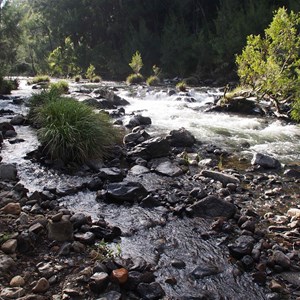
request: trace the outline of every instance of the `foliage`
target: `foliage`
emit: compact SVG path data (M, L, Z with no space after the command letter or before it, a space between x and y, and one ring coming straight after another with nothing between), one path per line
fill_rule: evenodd
M57 90L58 94L64 94L68 92L69 90L69 86L68 82L64 80L60 80L60 81L51 84L50 87L51 90Z
M140 71L143 66L143 63L141 55L139 51L137 51L133 54L131 62L130 61L129 65L135 74L139 74Z
M95 69L94 65L90 64L87 70L85 76L86 74L86 78L90 80L91 82L96 75L95 70Z
M179 91L186 92L187 88L187 86L185 82L183 81L179 82L176 84L176 87Z
M38 105L35 109L34 120L42 126L38 131L38 137L43 147L45 154L50 156L53 159L60 159L66 162L75 162L82 163L92 158L102 158L109 155L109 149L116 141L118 134L116 130L111 124L107 115L95 113L91 108L84 104L73 99L55 95L55 92L52 91L43 93L42 99L43 105Z
M152 86L158 85L160 81L158 77L159 76L153 75L151 75L151 76L147 78L146 83L147 85Z
M79 83L82 79L81 75L77 75L74 77L74 81L77 83Z
M36 76L32 78L32 79L27 82L29 85L41 83L50 82L50 77L47 75L38 75L40 76Z
M17 79L12 80L8 80L1 77L0 78L0 94L10 94L12 90L14 90L18 89L19 84Z
M109 259L113 259L120 256L121 254L121 249L120 244L117 244L116 248L115 250L108 245L108 243L103 240L99 241L101 242L96 243L96 247L94 251L92 252L93 256L93 259L97 260L101 262L102 262Z
M127 84L137 84L143 82L144 78L141 74L137 73L139 74L137 74L133 73L135 74L130 74L127 78L126 80Z
M237 56L236 60L238 67L238 74L242 84L250 85L254 90L258 94L262 97L267 96L277 101L282 101L291 98L297 101L300 90L300 57L299 53L300 43L300 35L298 30L300 23L300 13L297 14L293 12L289 14L285 8L280 8L275 13L272 21L270 25L265 31L265 37L251 35L247 38L247 46L243 49L242 54ZM293 113L294 119L296 113ZM297 104L294 105L296 110Z
M102 81L102 78L99 76L95 76L92 78L92 82L94 83L98 83Z

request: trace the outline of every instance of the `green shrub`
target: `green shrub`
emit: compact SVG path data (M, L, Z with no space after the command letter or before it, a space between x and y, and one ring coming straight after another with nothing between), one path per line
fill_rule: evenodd
M57 97L49 101L53 95L51 97L49 93L45 104L36 108L35 120L42 126L38 131L38 137L43 147L44 153L54 159L60 159L66 162L75 162L82 163L92 158L102 158L108 156L110 147L116 142L118 135L116 130L110 122L107 115L95 113L92 109L86 105L71 98L63 97Z
M158 77L154 75L153 75L149 77L148 77L146 81L147 85L152 86L158 85L160 81Z
M17 79L12 80L8 80L1 78L0 79L0 94L10 94L12 90L14 90L18 89L19 83Z
M95 76L92 78L92 82L94 83L98 83L102 81L102 78L99 76Z
M74 77L74 81L77 83L79 83L82 79L81 75L77 75Z
M36 76L27 82L29 85L41 83L49 83L50 81L50 77L47 75L38 75L40 76Z
M95 72L95 67L91 64L90 64L87 70L85 76L86 74L86 78L90 80L91 82L92 80L96 75Z
M179 91L186 92L187 90L187 86L185 82L184 81L180 81L182 82L178 82L176 85L176 87Z
M140 52L138 51L136 51L135 54L133 54L131 62L130 61L129 65L132 69L135 74L139 74L140 71L143 66L142 58Z
M128 76L126 80L127 84L134 84L143 82L144 78L143 77L140 73L136 74L132 74Z
M64 80L61 80L55 83L52 83L50 86L51 91L52 90L56 89L59 92L57 93L63 94L67 93L69 90L69 86L68 82Z

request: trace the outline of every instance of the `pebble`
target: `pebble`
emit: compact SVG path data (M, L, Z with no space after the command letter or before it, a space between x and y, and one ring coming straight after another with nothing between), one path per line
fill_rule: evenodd
M17 246L17 240L15 239L11 239L6 241L2 244L1 249L2 251L7 254L12 254L16 252Z
M48 290L50 286L48 280L46 278L42 277L42 279L41 277L33 288L32 291L35 293L44 293Z
M1 299L19 299L25 295L25 290L23 288L19 287L12 287L10 288L3 288L0 295Z
M128 278L128 270L124 268L120 268L120 269L113 270L111 275L113 280L114 280L120 283L121 284L123 284L127 282Z
M21 207L19 203L11 203L13 202L9 203L2 208L1 207L1 211L5 214L20 215L21 211Z
M13 287L21 287L25 285L25 281L23 277L18 275L18 276L13 277L10 282L10 286Z

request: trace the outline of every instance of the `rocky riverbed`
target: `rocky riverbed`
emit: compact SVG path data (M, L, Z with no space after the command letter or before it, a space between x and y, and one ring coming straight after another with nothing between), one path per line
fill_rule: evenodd
M2 111L1 131L3 135L2 150L3 159L0 168L1 185L0 210L1 215L0 232L0 274L1 278L0 297L4 299L296 299L300 297L299 230L300 223L299 192L300 171L297 165L282 165L277 159L257 152L251 161L216 145L200 142L187 130L180 128L159 136L151 134L151 119L136 113L130 116L126 114L126 100L118 97L115 90L82 90L73 95L82 96L82 91L91 98L90 104L106 110L115 118L117 125L127 127L123 145L114 149L112 158L102 163L94 161L71 171L60 162L51 162L36 151L38 144L26 120L25 109L22 105L24 97L13 96L1 101L7 101L6 109Z

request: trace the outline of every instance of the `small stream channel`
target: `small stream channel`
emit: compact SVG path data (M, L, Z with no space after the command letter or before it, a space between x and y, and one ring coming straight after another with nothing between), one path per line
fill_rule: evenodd
M162 206L151 210L142 208L136 205L130 206L122 206L100 202L96 202L96 192L81 191L71 196L66 196L60 199L60 203L73 211L84 212L96 219L102 215L109 223L120 227L123 233L121 241L122 255L135 257L140 256L156 266L156 272L157 280L166 291L167 299L267 299L262 288L253 283L252 278L246 273L240 274L232 263L228 261L229 254L227 248L222 245L224 237L213 237L205 240L203 236L209 229L211 222L200 218L180 218L171 214ZM192 103L186 102L183 96L181 100L176 100L175 96L167 96L166 91L157 91L153 92L146 89L137 90L134 97L129 96L131 92L126 87L119 89L118 94L128 100L132 104L125 108L126 112L142 111L143 115L151 117L153 125L148 129L151 134L159 134L166 133L173 129L184 127L189 130L202 142L208 142L238 153L243 156L250 156L253 151L266 151L286 163L291 162L299 162L300 144L300 128L295 125L286 125L278 121L268 121L255 117L247 117L219 114L210 114L204 113L202 107L213 101L221 92L217 89L212 90L206 89L194 90L190 92L196 101ZM1 155L5 163L16 163L21 183L31 192L52 186L66 188L78 187L90 180L90 176L83 177L63 175L55 171L44 168L24 158L27 153L35 149L38 144L34 130L27 126L16 126L17 137L25 139L23 143L11 144L6 140L3 145ZM140 182L149 190L159 189L169 185L172 180L152 174L148 174L138 177L129 177L124 180L135 180ZM10 109L17 113L26 113L26 107L12 104L9 100L0 100L0 108ZM28 97L33 91L21 80L21 90L14 92L14 96ZM174 268L171 264L171 260L182 260L187 265L182 269ZM197 266L202 270L202 275L196 278L191 274ZM177 284L167 284L165 280L176 278ZM188 190L193 187L186 183L183 175L182 180ZM246 142L250 145L245 150L241 145ZM3 116L1 120L9 119L10 116Z

